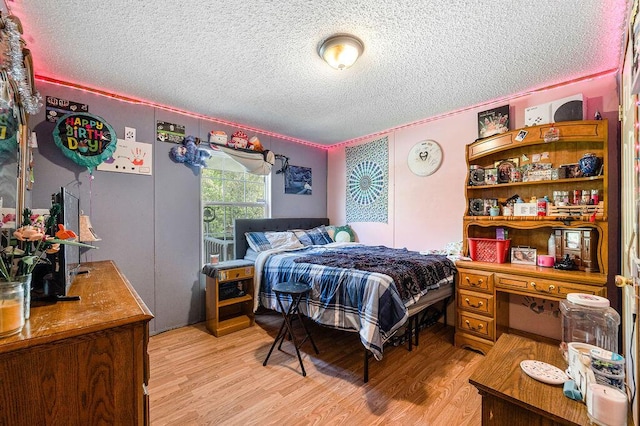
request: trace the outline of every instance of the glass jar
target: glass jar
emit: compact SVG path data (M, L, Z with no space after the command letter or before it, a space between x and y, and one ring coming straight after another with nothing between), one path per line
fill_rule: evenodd
M24 312L24 284L21 282L0 282L0 337L9 336L20 332L25 324Z
M566 300L560 300L560 309L562 317L563 343L575 342L587 343L618 354L618 327L620 323L620 316L614 309L609 306L609 300L600 296L578 293L569 293Z

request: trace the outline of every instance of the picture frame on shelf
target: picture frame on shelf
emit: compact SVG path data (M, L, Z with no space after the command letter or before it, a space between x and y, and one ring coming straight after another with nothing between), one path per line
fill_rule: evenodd
M565 164L560 166L560 169L564 169L564 172L560 172L560 174L566 178L577 178L582 177L582 172L580 168L578 163L575 163L571 164Z
M496 198L488 198L483 200L484 202L484 215L486 216L490 216L490 208L498 206L498 199Z
M484 171L484 175L485 185L494 185L498 183L498 169L496 168L485 168Z
M508 183L512 181L511 177L513 172L518 168L518 164L511 160L502 160L497 166L497 179L498 183Z
M505 105L499 107L484 111L478 113L478 138L480 139L499 134L509 132L509 105Z
M537 249L529 247L511 247L511 263L515 264L530 265L536 266L537 256Z

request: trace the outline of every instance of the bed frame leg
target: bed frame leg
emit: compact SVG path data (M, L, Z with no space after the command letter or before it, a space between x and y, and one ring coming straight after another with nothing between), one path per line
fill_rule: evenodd
M367 349L365 347L364 352L364 383L367 383L369 379L369 374L368 370L369 364L369 353Z

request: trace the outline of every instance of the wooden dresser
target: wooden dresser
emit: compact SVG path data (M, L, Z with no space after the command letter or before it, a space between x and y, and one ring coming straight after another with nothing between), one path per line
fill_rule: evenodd
M127 280L111 260L82 264L88 273L77 276L68 294L81 296L79 301L67 301L32 307L31 316L20 334L0 340L0 425L38 425L53 424L76 425L114 424L123 425L143 425L149 423L147 385L149 377L149 361L147 352L148 334L148 322L154 317Z

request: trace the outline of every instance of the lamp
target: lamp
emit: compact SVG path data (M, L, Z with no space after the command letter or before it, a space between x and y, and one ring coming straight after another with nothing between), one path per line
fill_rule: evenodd
M88 215L81 214L79 218L80 219L79 228L79 238L81 242L90 242L101 241L101 238L98 237L93 228Z
M362 41L353 36L345 34L337 34L326 39L321 45L318 51L319 55L331 66L336 69L341 70L348 68L353 65L362 53L364 49Z

